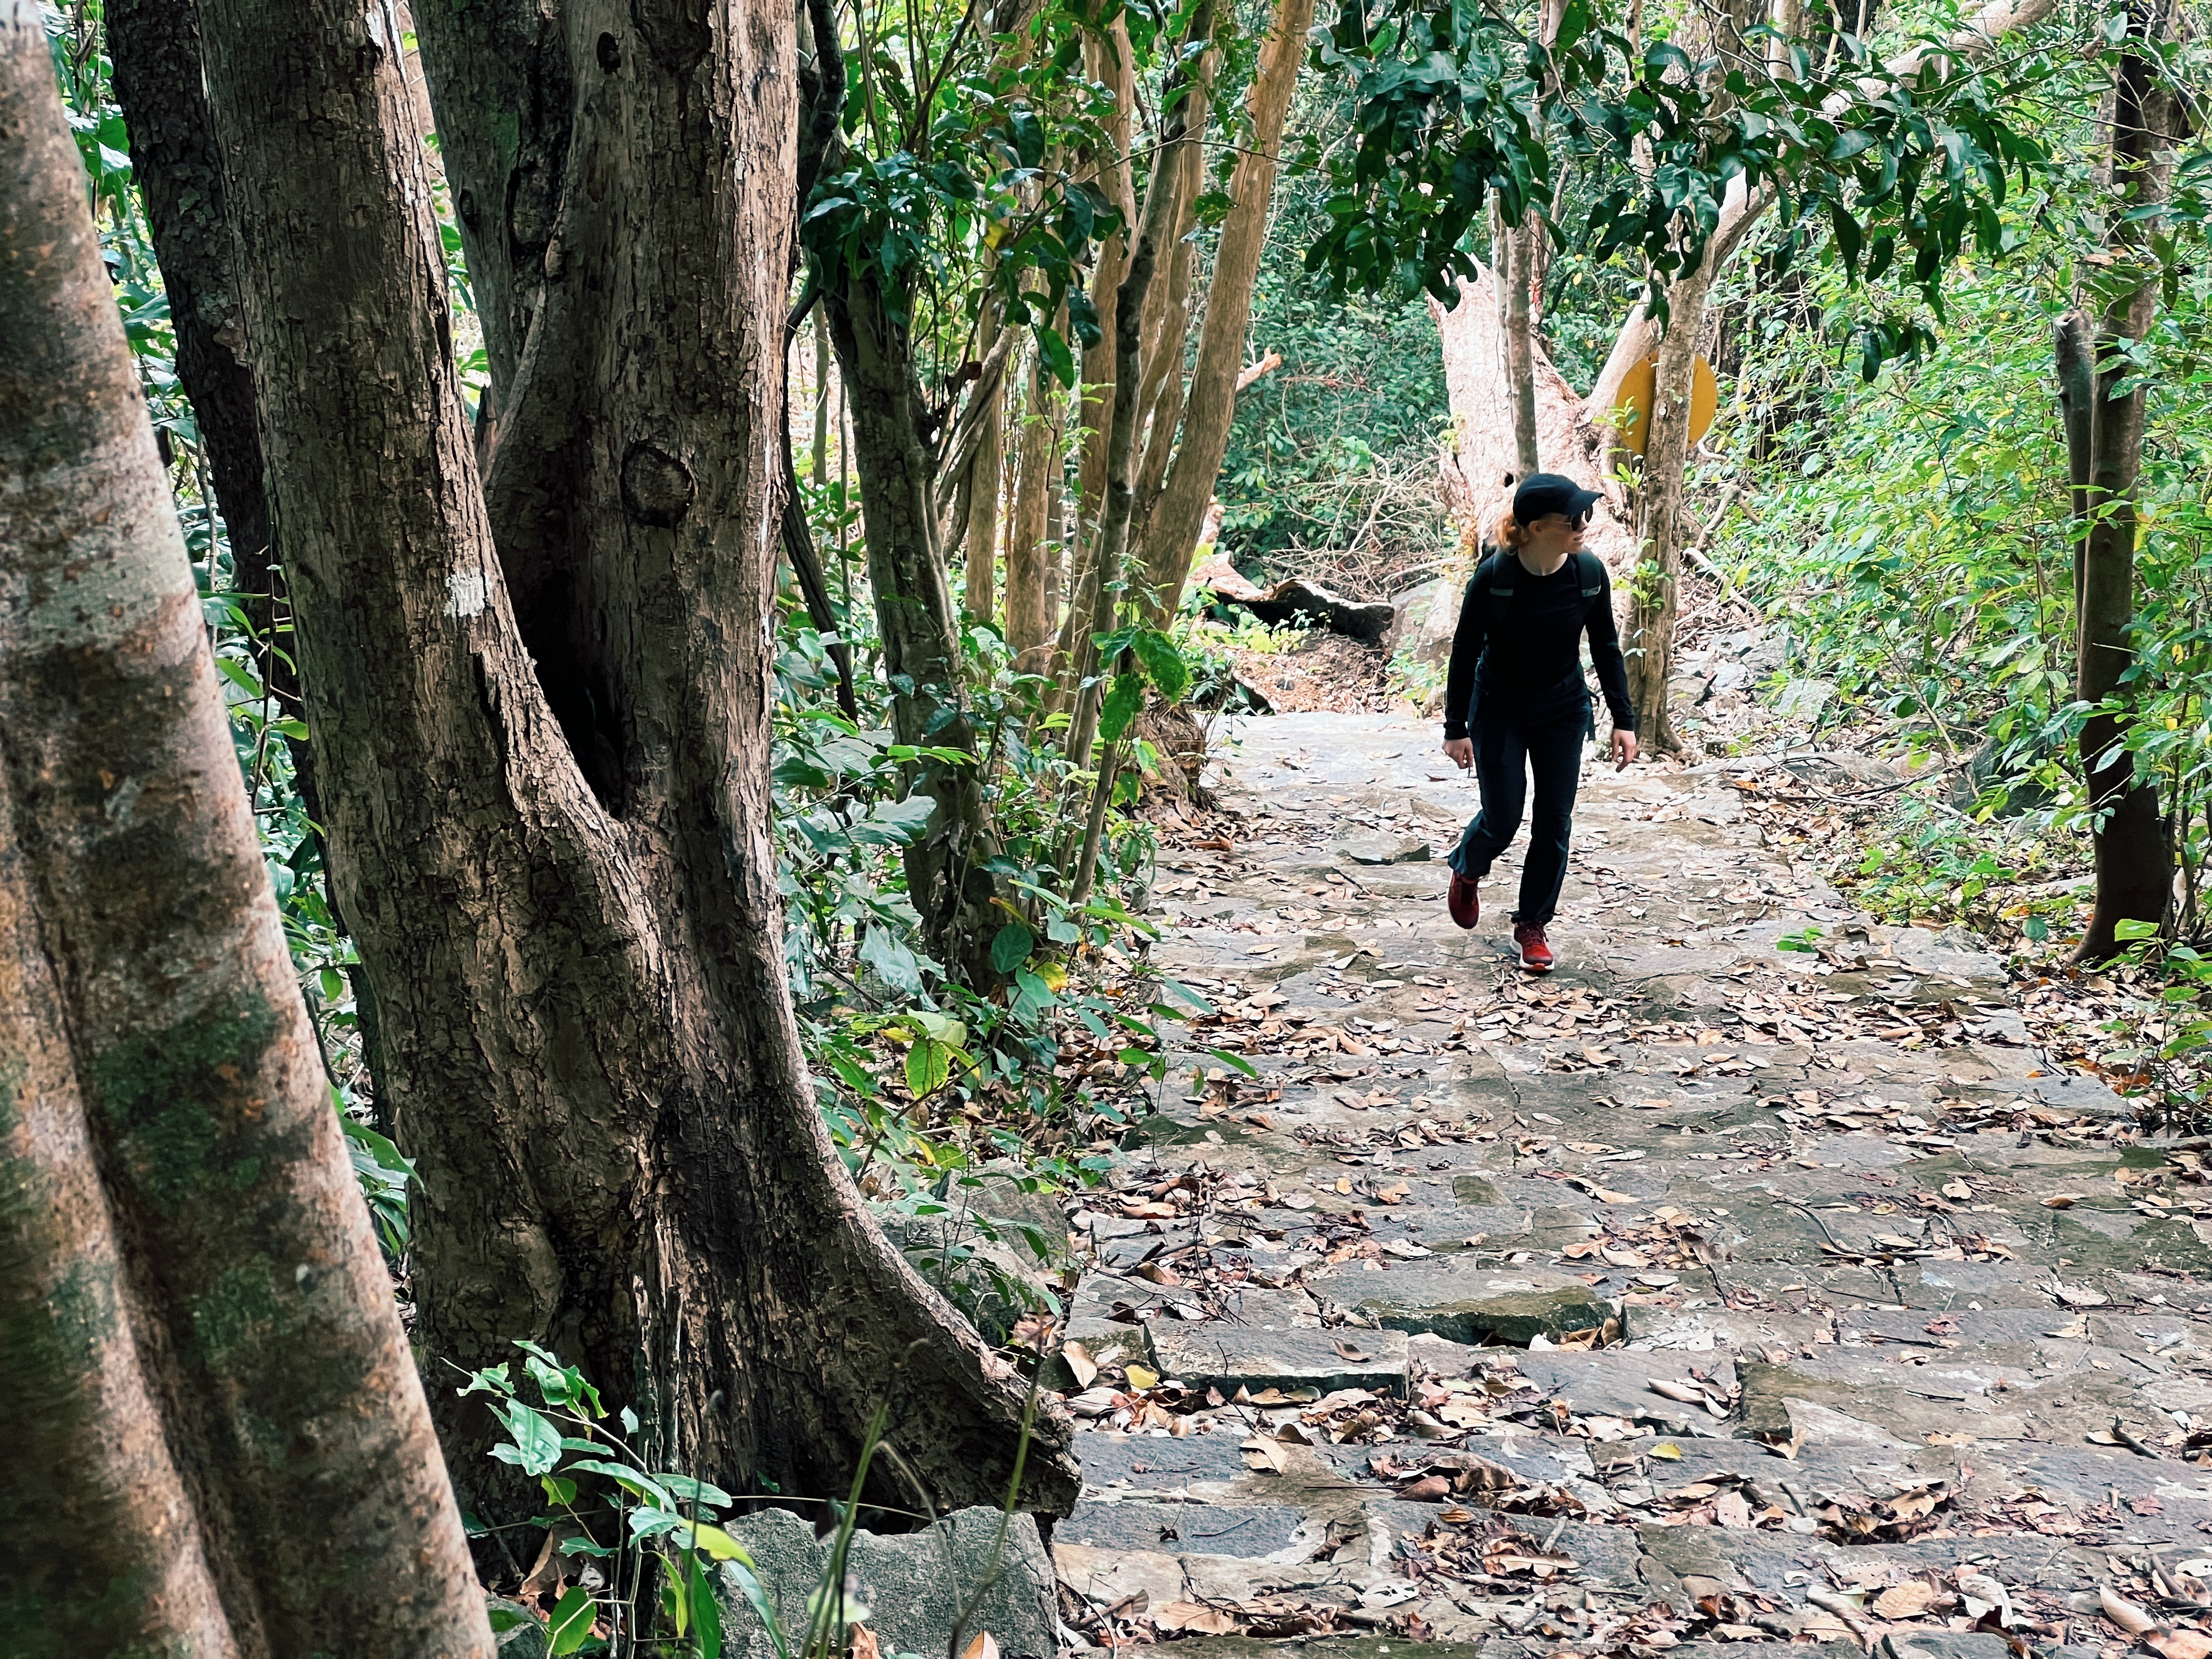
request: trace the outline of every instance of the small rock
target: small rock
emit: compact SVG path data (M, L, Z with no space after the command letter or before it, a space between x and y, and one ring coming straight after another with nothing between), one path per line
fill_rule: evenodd
M1383 866L1430 861L1435 857L1431 844L1424 838L1373 836L1350 838L1337 844L1332 850L1362 866Z
M1837 688L1832 682L1812 678L1796 678L1786 682L1775 701L1776 712L1785 719L1811 722L1815 720L1836 692Z
M1053 1659L1058 1649L1054 1575L1032 1516L1018 1514L1007 1523L994 1581L991 1577L1002 1516L996 1510L978 1507L958 1511L923 1531L890 1537L856 1531L848 1559L848 1576L869 1611L866 1622L884 1653L941 1654L946 1651L962 1606L977 1600L963 1628L964 1639L988 1632L1004 1659ZM786 1631L802 1636L808 1625L807 1599L821 1580L832 1540L817 1540L811 1525L788 1510L770 1510L729 1522L726 1527L753 1559L760 1582ZM774 1659L775 1646L727 1565L720 1586L727 1654L734 1659Z
M2050 790L2030 781L2008 786L2004 782L2003 751L2007 745L1990 737L1976 748L1969 757L1965 769L1954 775L1946 790L1948 803L1962 812L1976 811L1984 795L1995 792L1998 797L1994 816L2001 818L2016 817L2049 805L2052 798Z

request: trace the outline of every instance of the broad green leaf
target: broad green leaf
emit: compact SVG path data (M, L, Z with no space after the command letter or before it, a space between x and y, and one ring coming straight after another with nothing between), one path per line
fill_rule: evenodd
M1166 634L1150 629L1139 631L1132 643L1132 650L1164 701L1172 703L1181 699L1190 681L1190 670L1178 648Z
M718 1604L705 1570L696 1556L686 1563L686 1575L696 1649L700 1659L721 1659L725 1638Z
M909 1046L905 1059L905 1076L908 1089L916 1099L923 1098L943 1086L950 1076L951 1049L941 1042L925 1037Z
M1121 738L1143 706L1144 682L1141 674L1126 673L1115 676L1102 705L1097 728L1099 738L1109 742Z
M507 1430L511 1441L492 1448L492 1456L515 1465L529 1476L549 1474L561 1457L561 1437L552 1423L538 1412L518 1401L510 1400L495 1404L494 1409Z
M590 1594L580 1587L573 1587L560 1599L548 1624L549 1652L556 1656L575 1652L591 1637L595 1619L595 1605Z
M1027 960L1034 946L1035 934L1026 923L1016 921L1001 926L994 938L990 951L992 969L1002 975L1008 975Z

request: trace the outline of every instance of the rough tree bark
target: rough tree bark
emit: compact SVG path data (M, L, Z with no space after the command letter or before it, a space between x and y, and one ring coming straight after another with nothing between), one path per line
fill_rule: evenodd
M965 558L963 597L964 612L977 623L990 623L996 617L995 570L999 534L999 519L1005 451L1003 410L1006 404L1005 375L988 392L969 483L969 501L964 532ZM987 354L996 343L1000 327L994 307L988 309L983 329L979 331L978 349Z
M1104 32L1085 31L1085 69L1094 80L1112 88L1115 113L1106 127L1109 154L1101 158L1094 177L1122 217L1122 226L1102 242L1089 291L1100 325L1100 338L1083 349L1079 362L1081 398L1075 414L1083 435L1077 459L1079 546L1089 549L1103 514L1115 371L1119 291L1128 269L1139 210L1132 157L1136 92L1133 48L1125 16L1117 15Z
M1233 202L1223 223L1206 300L1196 354L1182 401L1181 435L1156 501L1144 514L1140 545L1146 585L1155 596L1156 615L1172 616L1179 605L1194 546L1217 483L1230 434L1259 263L1264 248L1282 137L1314 14L1313 0L1279 0L1246 102L1252 130L1249 147L1238 155L1229 191Z
M1109 427L1104 505L1085 576L1090 609L1079 591L1074 598L1070 624L1075 636L1068 647L1074 668L1066 684L1076 696L1066 753L1077 768L1087 766L1104 691L1098 678L1096 636L1113 631L1121 596L1122 564L1133 507L1133 474L1144 328L1153 280L1163 249L1169 247L1200 161L1195 142L1206 127L1205 93L1216 53L1209 50L1182 61L1167 82L1166 97L1182 94L1165 115L1130 259L1116 295L1115 385L1127 392L1114 398ZM1210 40L1215 13L1213 0L1198 0L1186 33L1186 45ZM1110 788L1110 765L1102 765L1091 814L1094 823L1103 817L1103 799ZM1086 832L1085 860L1096 849L1096 828ZM1078 889L1088 885L1088 872L1079 863Z
M1544 234L1532 213L1522 224L1509 226L1494 197L1492 216L1508 404L1514 437L1516 475L1524 477L1540 470L1534 362L1534 329L1529 289L1533 264L1533 241Z
M189 563L107 277L37 6L0 0L0 1359L15 1390L16 1453L0 1492L0 1650L25 1659L119 1653L255 1659L327 1650L334 1631L363 1656L487 1656L493 1649L451 1488L338 1126L245 797Z
M1049 375L1034 349L1026 353L1012 404L1017 420L1014 497L1006 537L1006 636L1022 672L1042 675L1048 672L1057 622L1058 601L1046 537L1050 503L1061 464L1058 404Z
M1090 291L1102 325L1102 338L1083 358L1082 445L1078 454L1075 535L1066 544L1074 558L1068 581L1068 610L1060 627L1054 659L1056 706L1071 708L1079 732L1085 718L1079 687L1097 668L1092 635L1102 605L1100 584L1112 485L1114 433L1126 413L1133 444L1143 430L1142 381L1149 375L1163 325L1169 284L1154 282L1149 271L1142 288L1133 290L1127 278L1135 267L1134 240L1143 234L1130 192L1130 120L1124 115L1113 126L1115 158L1109 174L1118 180L1129 230L1112 240L1129 250L1114 264L1102 258ZM1154 270L1188 228L1188 209L1197 194L1200 169L1194 159L1186 166L1165 134L1204 131L1218 52L1209 49L1174 71L1174 84L1187 89L1178 106L1164 116L1141 210L1146 222L1158 223ZM1133 296L1142 309L1130 322L1136 346L1130 394L1122 394L1121 308ZM1126 25L1117 20L1115 48L1127 62ZM1118 550L1114 574L1104 579L1109 586L1126 579ZM1134 93L1124 88L1116 94L1125 112ZM1200 38L1194 30L1185 35L1185 46ZM1080 738L1086 760L1088 737Z
M435 0L414 16L426 84L486 351L489 396L479 418L503 429L531 326L549 280L558 280L557 218L575 155L572 143L578 44L593 52L597 43L576 41L560 0Z
M2075 959L2087 963L2106 961L2123 946L2115 930L2124 920L2162 926L2172 902L2170 852L2154 776L2141 774L2123 746L2133 690L2123 679L2132 663L2133 580L2138 519L2135 500L2144 441L2147 389L2119 390L2138 371L2124 353L2127 343L2148 337L2158 305L2161 266L2150 245L2155 222L2125 217L2123 208L2154 207L2165 198L2168 170L2161 157L2172 141L2173 100L2157 52L2171 16L2172 0L2133 0L2116 75L2110 143L2109 179L2113 201L2106 228L2106 262L2085 284L2081 310L2061 322L2061 362L2084 359L2092 380L2087 411L2077 410L2081 374L2075 375L2068 424L2086 426L2087 469L2072 480L2087 520L2077 527L2077 696L2094 709L2110 701L2121 708L2089 714L2080 734L2080 757L2094 818L2094 906Z
M1708 243L1697 264L1668 284L1668 325L1657 350L1650 424L1636 496L1639 553L1628 585L1626 621L1622 641L1639 742L1650 753L1680 753L1683 746L1673 723L1668 697L1684 538L1690 529L1683 521L1693 372L1705 308L1725 253L1717 236ZM1709 107L1717 118L1734 105L1724 84L1728 75L1763 57L1747 49L1744 34L1767 15L1767 0L1727 0L1690 20L1682 41L1692 60L1717 60L1708 77Z
M1673 724L1668 693L1685 532L1686 468L1689 447L1690 399L1698 331L1713 279L1713 261L1709 258L1669 287L1670 325L1658 348L1653 407L1637 498L1640 552L1631 573L1622 641L1639 744L1650 752L1680 753L1683 746Z
M573 0L559 20L578 71L562 195L496 462L511 486L480 491L454 372L431 196L386 12L321 0L208 0L208 78L233 181L247 326L273 502L293 566L308 701L342 890L384 1010L399 1141L419 1163L415 1279L420 1342L435 1365L499 1363L524 1336L550 1345L641 1413L652 1455L735 1489L825 1494L848 1480L870 1411L888 1400L898 1445L939 1503L995 1501L1010 1476L1023 1401L1012 1375L881 1237L836 1157L814 1103L783 978L769 773L780 374L795 157L792 14L769 0ZM436 1400L459 1483L491 1509L504 1490L479 1455L488 1422L443 1386ZM1023 1501L1065 1509L1076 1476L1048 1424ZM555 717L563 696L591 710L580 732Z

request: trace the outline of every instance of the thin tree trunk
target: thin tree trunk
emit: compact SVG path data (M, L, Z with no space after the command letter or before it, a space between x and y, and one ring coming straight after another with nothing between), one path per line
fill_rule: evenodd
M1181 216L1188 176L1200 164L1194 140L1204 132L1206 112L1204 93L1213 53L1208 51L1170 76L1169 88L1182 87L1185 94L1165 118L1132 257L1116 297L1115 383L1129 392L1114 400L1109 437L1105 502L1088 577L1091 599L1088 617L1076 623L1073 656L1077 669L1067 683L1077 693L1066 753L1078 769L1087 765L1104 690L1097 675L1097 636L1113 632L1122 584L1121 565L1133 507L1133 477L1142 343L1148 296L1161 252ZM1200 0L1188 28L1188 42L1208 40L1214 15L1214 0ZM1095 829L1087 833L1077 885L1086 889L1097 839ZM1102 767L1097 790L1111 789L1109 763Z
M828 641L825 647L837 677L836 697L840 709L848 720L858 720L850 645L843 638L805 513L795 470L789 419L789 400L787 395L780 435L782 484L779 525L781 544L817 634ZM797 334L796 328L787 330L784 358L784 378L787 393L790 347Z
M1710 262L1677 281L1669 291L1670 325L1658 351L1652 416L1638 496L1640 554L1632 574L1624 647L1639 742L1647 750L1680 753L1683 746L1672 722L1668 696L1682 556L1686 472L1689 441L1690 402L1698 334L1711 281Z
M812 313L814 374L816 382L811 447L811 482L817 489L827 483L832 357L824 317L817 303Z
M1532 325L1528 289L1530 240L1543 234L1533 214L1520 226L1508 226L1493 196L1492 212L1500 323L1510 409L1515 441L1516 476L1525 477L1541 470L1538 445Z
M1036 352L1026 354L1014 405L1019 424L1016 434L1014 500L1007 531L1006 604L1007 641L1023 672L1043 673L1048 667L1056 617L1045 545L1049 495L1059 457L1050 380Z
M121 1652L261 1658L326 1650L334 1630L362 1656L486 1656L493 1650L451 1488L335 1115L246 799L189 563L90 216L38 9L0 1L0 1355L15 1390L16 1451L0 1496L0 1559L8 1561L7 1650L25 1659Z
M1103 242L1089 291L1101 330L1099 340L1083 349L1079 362L1081 398L1073 415L1084 431L1077 459L1078 502L1076 544L1088 550L1103 513L1115 371L1119 291L1128 269L1139 210L1132 161L1133 121L1136 101L1133 49L1125 16L1118 15L1104 33L1086 32L1085 47L1087 72L1113 89L1115 112L1106 126L1109 149L1096 180L1123 216L1123 226Z
M995 570L1005 442L1003 413L1006 402L1006 377L1002 372L999 383L989 389L975 453L970 465L969 506L966 513L963 608L967 615L978 623L990 623L996 618ZM979 349L988 352L1001 328L993 307L979 339Z
M2125 213L2163 203L2169 170L2160 156L2171 142L2172 100L2157 52L2170 17L2171 0L2151 0L2129 9L2129 40L2118 62L2111 134L2110 180L2113 201L2106 227L2107 270L2133 274L2087 301L2096 306L2086 477L2079 481L2088 514L2079 550L2077 696L2094 710L2108 702L2121 705L2115 712L2092 712L2081 729L2080 754L2092 819L2095 878L2094 913L2075 959L2092 963L2107 960L2122 947L2116 931L2123 921L2163 926L2171 903L2171 858L2154 772L2140 771L2123 745L2135 692L2124 678L2133 662L2133 581L2138 520L2136 500L2145 433L2148 391L2140 384L2123 393L2120 386L2138 373L2124 352L2129 343L2148 337L2156 315L2160 275L2149 243L2156 225ZM2086 315L2074 327L2087 331Z
M1010 1371L882 1238L835 1154L814 1100L784 979L769 773L781 356L798 119L792 82L793 16L767 0L701 9L664 0L571 0L566 36L599 44L579 82L544 302L534 311L496 465L519 481L487 511L455 383L432 201L385 13L325 0L207 0L209 84L235 179L247 324L274 507L289 528L309 701L343 888L386 1022L400 1139L419 1163L415 1280L420 1343L437 1366L499 1364L520 1337L547 1343L641 1415L652 1455L734 1489L824 1496L849 1479L870 1412L889 1401L897 1445L938 1503L995 1501L1010 1477L1023 1399ZM491 1429L480 1407L439 1389L441 1420L462 1487L491 1516L526 1501L480 1456ZM1076 1479L1048 1423L1024 1501L1066 1508ZM588 711L581 728L556 720L562 698Z
M1179 605L1192 555L1225 456L1260 260L1264 248L1282 137L1314 14L1314 0L1279 0L1246 104L1252 133L1232 172L1231 207L1224 220L1206 293L1204 319L1184 404L1182 435L1157 502L1141 527L1141 549L1147 586L1156 598L1157 614L1172 617Z

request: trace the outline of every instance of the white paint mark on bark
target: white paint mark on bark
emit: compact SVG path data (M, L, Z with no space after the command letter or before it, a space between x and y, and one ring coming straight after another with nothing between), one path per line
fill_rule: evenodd
M478 569L453 572L447 579L448 599L444 607L444 615L452 617L468 618L481 615L488 603L489 587L486 577Z

